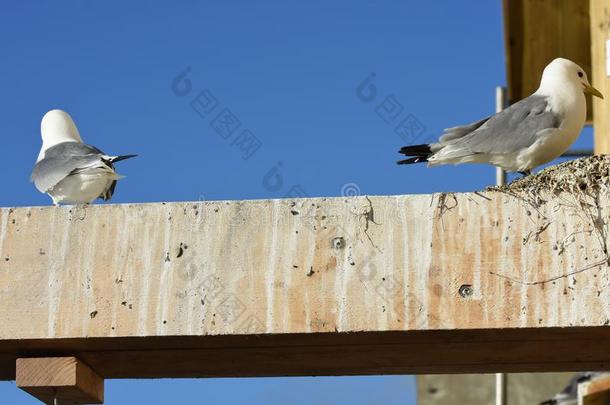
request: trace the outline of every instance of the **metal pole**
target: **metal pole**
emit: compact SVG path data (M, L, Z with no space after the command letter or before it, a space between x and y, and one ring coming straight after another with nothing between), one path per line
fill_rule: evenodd
M495 405L507 405L507 375L504 373L496 373L495 378ZM496 89L496 113L501 111L506 107L507 103L506 88L499 86ZM506 172L502 169L498 167L496 170L496 185L499 186L506 184Z
M506 88L501 86L496 86L496 113L500 112L505 108L507 103ZM506 172L497 166L496 171L496 185L499 186L506 184Z
M496 396L495 405L507 405L508 401L507 400L507 374L503 373L496 373Z

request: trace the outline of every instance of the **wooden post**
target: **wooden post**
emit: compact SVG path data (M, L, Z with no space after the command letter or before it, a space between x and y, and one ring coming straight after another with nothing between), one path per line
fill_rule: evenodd
M590 77L591 67L590 40L589 0L568 1L542 0L504 0L504 20L509 104L513 103L531 94L538 88L543 69L553 58L562 57L570 59L582 66ZM591 113L589 109L587 119L591 121ZM600 4L608 0L597 0Z
M608 60L610 51L610 46L607 41L610 41L610 1L606 0L590 0L591 34L592 76L592 84L605 95L605 100L593 98L594 128L595 143L594 148L596 154L610 154L610 69Z
M103 404L104 380L90 368L75 357L47 357L45 358L19 358L16 362L16 385L33 396L47 404L54 404L54 399L60 405L81 404Z

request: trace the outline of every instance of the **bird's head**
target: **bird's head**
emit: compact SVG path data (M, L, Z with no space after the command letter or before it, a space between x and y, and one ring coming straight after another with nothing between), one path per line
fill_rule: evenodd
M570 83L575 85L579 88L581 88L584 93L593 95L602 99L604 98L601 92L593 87L589 82L585 71L577 64L565 58L556 58L544 69L541 81L541 88L548 85L550 87Z
M42 119L41 124L41 135L43 144L38 159L39 162L44 156L44 152L49 148L63 142L82 142L79 132L74 122L69 114L64 111L58 109L54 109L47 112Z

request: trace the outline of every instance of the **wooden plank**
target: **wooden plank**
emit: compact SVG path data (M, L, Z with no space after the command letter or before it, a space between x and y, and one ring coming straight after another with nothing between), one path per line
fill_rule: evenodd
M606 47L606 43L610 38L610 1L606 0L591 0L590 4L591 26L591 44L592 64L593 68L592 75L592 84L603 93L606 99L602 100L596 98L593 100L594 122L595 150L596 154L610 154L610 108L609 104L610 96L610 77L606 69L606 61L608 57Z
M509 102L513 103L531 94L538 88L543 69L549 62L558 57L565 57L577 63L591 76L589 0L504 0L504 15L508 92ZM592 119L591 109L588 111L588 122ZM591 98L587 96L590 103Z
M580 369L610 369L610 356L604 353L605 343L610 336L606 328L543 328L539 329L403 332L370 332L272 335L216 337L125 338L69 339L7 342L3 350L22 353L29 356L73 355L83 360L106 378L216 377L259 376L344 375L447 373L481 373L501 370L507 372L576 371ZM572 350L570 359L558 358L557 351ZM4 379L13 379L10 375L0 375ZM4 370L5 364L0 362L0 370Z
M600 186L582 181L576 192L497 192L404 196L112 205L0 209L0 378L14 379L14 359L25 356L77 356L106 378L357 374L520 371L553 371L610 368L604 344L610 336L610 275L607 264L607 219L610 213L607 194L590 194Z
M55 399L62 404L87 404L94 403L99 404L103 403L104 380L90 368L75 357L47 357L43 358L18 358L16 362L16 385L23 390L45 403L53 404Z
M601 376L591 381L585 382L578 385L578 405L605 405L610 404L610 376Z

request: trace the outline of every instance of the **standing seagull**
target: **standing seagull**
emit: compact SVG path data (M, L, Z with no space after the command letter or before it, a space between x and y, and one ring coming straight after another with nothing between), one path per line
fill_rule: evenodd
M52 198L54 205L65 204L88 204L99 198L109 200L112 196L116 185L116 181L122 177L114 171L113 163L136 156L137 155L109 156L92 146L83 143L77 128L69 114L61 110L56 109L46 113L41 122L42 147L31 175L31 180L40 192L48 194Z
M429 166L453 163L489 163L502 168L507 171L529 174L533 168L548 162L562 155L579 136L586 118L586 101L584 92L603 99L603 95L589 84L586 74L583 69L569 59L557 58L544 69L539 88L535 93L494 115L467 125L445 129L437 143L405 146L398 152L410 157L396 163L407 164L427 162Z

